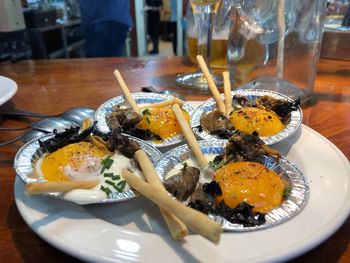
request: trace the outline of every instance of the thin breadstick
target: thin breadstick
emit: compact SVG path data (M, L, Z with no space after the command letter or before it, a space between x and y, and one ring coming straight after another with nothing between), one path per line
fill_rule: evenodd
M172 109L182 130L183 134L185 137L189 145L197 159L198 162L201 167L204 168L208 166L208 162L204 156L204 155L199 145L193 132L188 123L185 119L179 106L179 105L176 104L172 106Z
M92 120L89 118L87 118L83 120L81 129L84 130L88 128L92 125Z
M285 32L286 28L285 21L285 16L284 12L285 6L285 1L283 0L278 0L277 9L278 7L277 15L277 19L279 35L278 39L277 60L277 78L279 79L283 79L284 64L284 60Z
M121 89L122 89L125 99L133 110L135 112L141 115L140 109L139 109L137 104L131 95L131 94L128 88L119 71L117 70L115 70L114 73L115 76Z
M142 169L144 175L147 181L152 185L158 188L161 192L167 193L167 192L159 177L157 175L152 162L151 162L146 154L143 150L140 150L135 153L135 156ZM177 240L185 237L188 233L186 225L182 222L173 214L161 208L160 209L161 213L166 223L173 238Z
M227 115L228 117L232 110L232 105L231 90L231 86L229 76L229 72L227 71L225 71L221 74L223 75L224 85L224 91L225 101L226 117Z
M100 181L98 180L93 180L89 181L73 181L51 182L36 182L28 183L26 186L26 190L29 195L34 195L53 192L66 192L70 191L74 189L89 189L94 187L100 183Z
M143 105L139 107L142 109L147 108L160 108L170 106L176 103L180 105L184 104L183 103L183 101L175 97L168 100L157 103L147 105Z
M172 213L187 225L190 229L206 238L217 245L220 239L221 229L221 225L211 219L206 215L198 211L188 207L178 201L173 199L167 194L161 191L156 187L144 181L128 171L129 170L122 170L122 175L129 185L131 186L144 196L149 199L160 207Z
M219 111L225 114L225 106L222 100L219 92L212 77L206 64L203 57L201 55L197 55L196 58L199 65L208 83L209 88L216 102Z

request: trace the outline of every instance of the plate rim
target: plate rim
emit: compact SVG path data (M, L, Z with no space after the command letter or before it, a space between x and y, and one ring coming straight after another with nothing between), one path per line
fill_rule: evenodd
M0 84L3 80L5 82L4 85L4 86L6 85L8 87L9 91L5 95L1 96L0 97L0 106L4 104L12 98L16 93L18 89L18 87L17 83L13 80L9 78L4 76L0 76Z
M18 189L22 187L20 179L16 178L14 194L15 194L15 201L18 209L21 215L29 226L36 233L46 241L62 251L80 259L91 261L99 260L100 261L121 261L114 253L114 257L103 257L94 251L87 251L83 249L76 249L66 245L67 240L61 241L57 236L49 237L46 235L44 226L35 230L32 228L30 215L33 214L27 206L21 201L21 197L23 197L23 192L18 193ZM350 212L350 198L342 200L346 207L342 206L343 213L335 219L336 223L326 225L326 231L321 231L313 232L309 235L303 238L307 245L299 245L290 250L278 251L278 253L268 254L263 258L256 256L252 258L253 261L262 260L277 260L282 261L290 259L300 255L308 251L323 242L328 238L342 225L348 217ZM348 160L344 154L331 142L326 138L312 129L304 125L303 124L303 129L308 132L317 137L326 143L334 153L339 161L344 165L344 169L350 173L350 165ZM140 236L138 232L129 230L125 231L123 227L104 222L107 226L111 225L115 227L110 231L117 232L122 238L126 234L131 235L131 238L135 238L135 235ZM148 238L159 237L157 234L151 233L144 233ZM231 233L223 235L222 239L227 239ZM348 191L346 197L350 196L350 191ZM51 232L50 228L45 230ZM210 243L203 243L207 246ZM272 229L277 230L278 227ZM207 247L211 249L213 247ZM131 263L134 260L130 260Z

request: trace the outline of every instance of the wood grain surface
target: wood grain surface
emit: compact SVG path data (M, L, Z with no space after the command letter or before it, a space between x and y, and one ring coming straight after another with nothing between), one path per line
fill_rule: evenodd
M147 57L145 58L114 58L58 60L22 61L16 64L4 63L0 64L0 74L16 81L19 87L18 91L10 101L0 107L0 113L14 108L30 110L36 112L52 114L58 114L69 108L83 106L96 108L110 98L121 95L121 91L117 86L113 73L113 69L119 69L132 92L140 92L142 86L152 85L159 89L172 89L186 96L187 100L204 100L209 97L209 93L180 88L175 85L174 78L179 73L194 71L196 69L181 57ZM19 142L0 148L0 262L76 262L79 261L61 252L48 244L36 235L25 223L21 217L15 205L13 189L15 174L12 165L14 155L24 143ZM320 60L315 86L315 93L311 102L303 107L304 115L303 123L320 133L336 145L349 159L350 155L350 62L330 60ZM339 230L327 240L309 252L291 261L296 262L350 262L350 249L349 245L350 231L350 222L349 217ZM24 127L34 119L28 118L13 120L0 118L0 127ZM12 137L20 132L0 132L0 142Z

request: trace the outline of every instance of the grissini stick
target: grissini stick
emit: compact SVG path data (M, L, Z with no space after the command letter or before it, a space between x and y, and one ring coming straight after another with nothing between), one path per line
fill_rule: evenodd
M141 108L160 108L170 106L176 103L180 105L184 104L183 103L181 100L175 97L173 98L172 98L168 100L157 103L152 104L148 105L143 105L139 107Z
M154 168L153 164L149 159L145 152L141 149L136 152L135 156L142 169L144 175L148 183L158 188L161 192L167 193L165 188L157 174ZM188 230L185 224L179 220L176 216L164 209L160 208L161 213L166 223L173 238L177 240L184 238L188 234Z
M185 119L179 106L179 105L176 104L172 106L172 109L182 130L183 134L185 137L191 149L196 157L199 164L202 168L204 168L208 166L208 162L204 156L203 152L198 144L195 136L187 121Z
M220 239L221 229L221 225L209 218L204 214L198 211L193 209L186 206L180 202L171 198L171 196L161 191L156 187L144 181L128 171L129 170L123 170L122 173L123 178L127 181L127 183L147 198L149 199L160 207L172 213L188 226L190 229L206 238L217 245Z
M141 115L140 109L139 109L137 104L131 95L131 94L126 84L119 71L120 70L115 70L114 73L115 76L121 89L122 89L125 99L133 110L135 112Z
M89 181L73 181L51 182L36 182L28 183L26 186L26 190L29 195L34 195L53 192L66 192L70 191L74 189L90 189L94 187L100 183L100 181L98 180L93 180Z
M203 57L201 55L197 55L196 58L199 65L208 83L209 88L216 102L218 108L221 113L225 114L225 106L222 100L219 92L212 77L206 64Z
M231 91L231 86L229 76L229 72L227 71L222 72L224 83L224 88L225 104L226 116L230 116L229 115L232 110L232 106Z

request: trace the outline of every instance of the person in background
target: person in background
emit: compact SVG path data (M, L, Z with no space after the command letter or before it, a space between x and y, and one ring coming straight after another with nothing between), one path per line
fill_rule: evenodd
M125 41L132 24L132 20L130 12L130 0L80 0L82 27L86 37L85 52L86 57L108 57L123 56L125 53Z
M162 0L146 0L147 20L147 24L148 34L150 35L153 47L153 49L148 53L153 54L158 54L159 52L159 45L160 25L160 9L162 8L163 2Z

